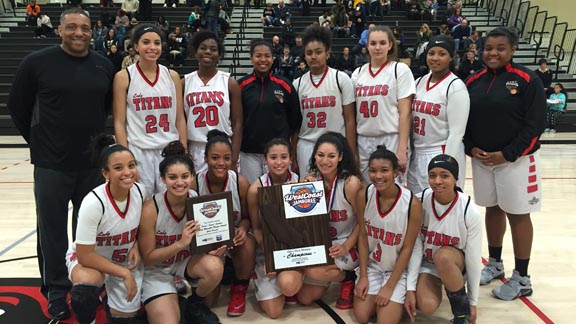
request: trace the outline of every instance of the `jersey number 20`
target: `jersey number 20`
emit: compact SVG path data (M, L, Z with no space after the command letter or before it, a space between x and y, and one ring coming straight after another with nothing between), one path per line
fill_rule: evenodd
M196 119L194 123L195 127L217 126L219 122L218 111L217 106L209 106L205 108L201 106L193 107L192 114L197 115Z

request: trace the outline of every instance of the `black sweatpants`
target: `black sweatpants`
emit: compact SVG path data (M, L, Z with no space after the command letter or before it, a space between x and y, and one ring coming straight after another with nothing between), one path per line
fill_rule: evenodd
M80 171L60 171L34 166L34 189L37 218L37 247L39 268L42 280L41 293L50 301L65 298L71 286L68 276L65 259L65 255L68 248L68 207L70 200L73 206L72 233L75 240L78 212L83 198L93 189L105 181L99 169L92 169Z

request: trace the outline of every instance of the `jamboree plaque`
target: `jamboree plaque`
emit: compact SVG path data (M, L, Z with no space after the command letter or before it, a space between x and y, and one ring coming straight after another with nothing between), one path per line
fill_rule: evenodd
M187 199L186 204L187 220L194 220L200 224L200 229L191 240L191 254L207 253L224 245L233 246L232 240L234 236L233 208L232 201L232 195L230 191L226 192L200 196Z
M331 243L324 186L322 181L282 185L259 188L260 215L262 224L264 252L267 272L310 266L330 264L335 263L329 255L329 249Z

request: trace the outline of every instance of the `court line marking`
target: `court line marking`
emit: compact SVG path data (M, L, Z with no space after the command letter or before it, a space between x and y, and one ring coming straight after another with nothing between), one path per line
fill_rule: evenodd
M528 309L529 309L539 318L546 324L554 324L554 321L553 321L541 310L531 301L525 296L522 296L518 299L523 302ZM488 261L484 258L482 258L482 262L485 266L486 265ZM499 280L504 283L507 281L505 277Z
M0 256L1 256L8 252L33 235L36 234L36 229L33 230L24 236L14 242L7 247L0 251Z
M3 171L9 168L10 167L16 166L26 162L29 162L30 160L31 159L27 159L16 163L10 164L12 165L5 166L1 168L0 167L0 171Z

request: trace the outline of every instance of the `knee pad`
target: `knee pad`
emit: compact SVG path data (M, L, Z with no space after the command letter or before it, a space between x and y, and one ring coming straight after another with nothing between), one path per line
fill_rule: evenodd
M78 284L73 286L70 292L71 300L71 307L79 324L89 324L94 320L97 308L100 304L99 294L100 288L94 285Z

